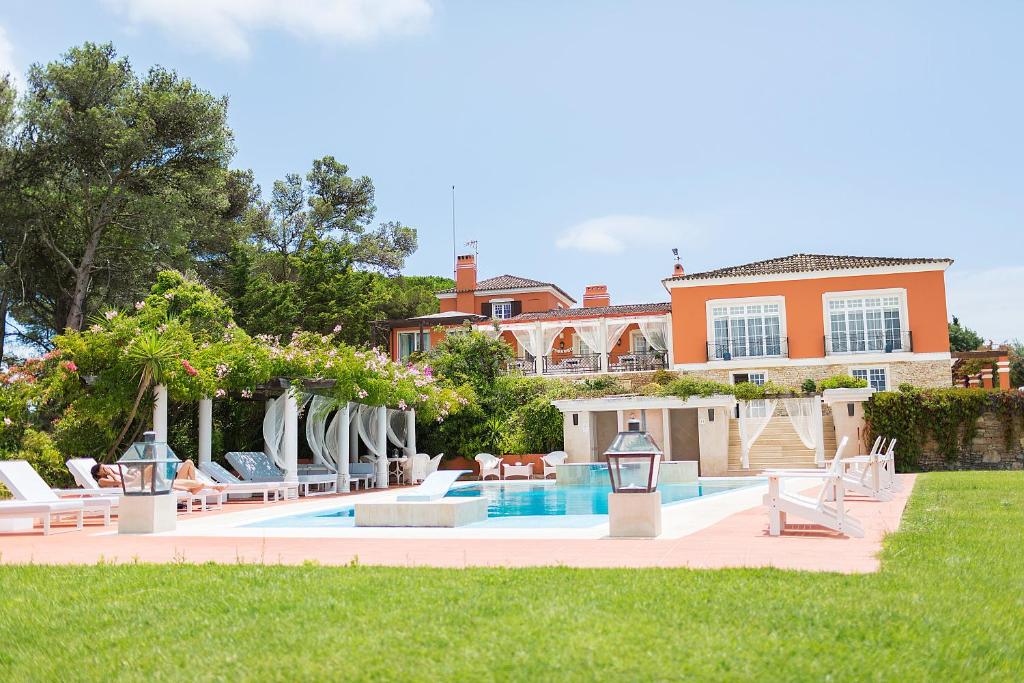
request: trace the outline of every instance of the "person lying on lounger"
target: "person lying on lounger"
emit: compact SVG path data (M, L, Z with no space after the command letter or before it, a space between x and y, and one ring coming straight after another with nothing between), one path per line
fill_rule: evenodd
M210 489L220 491L227 489L226 485L218 484L208 484L198 480L196 467L191 460L186 460L178 469L172 485L173 490L187 491L195 494L204 489ZM115 465L97 464L92 468L91 473L102 488L122 488L122 479L119 469Z

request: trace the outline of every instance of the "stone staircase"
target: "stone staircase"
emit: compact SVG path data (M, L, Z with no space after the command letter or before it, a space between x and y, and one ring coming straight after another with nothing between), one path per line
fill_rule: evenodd
M757 475L764 469L779 468L816 468L814 451L805 447L785 414L776 413L752 447L749 458L749 469L743 469L741 463L742 452L739 431L739 420L730 419L729 452L729 465L728 476ZM824 436L824 447L826 460L833 456L837 447L833 420L829 413L823 416Z

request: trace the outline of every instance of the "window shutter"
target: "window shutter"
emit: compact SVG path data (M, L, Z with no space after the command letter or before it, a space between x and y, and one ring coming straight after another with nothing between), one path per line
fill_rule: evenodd
M511 316L514 317L522 313L522 302L517 300L511 301Z
M489 319L492 317L492 304L488 302L481 304L481 314Z

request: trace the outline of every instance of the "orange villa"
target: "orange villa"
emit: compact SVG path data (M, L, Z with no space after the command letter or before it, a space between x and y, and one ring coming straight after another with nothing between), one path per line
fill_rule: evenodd
M517 368L526 374L571 375L586 373L632 373L668 369L727 383L772 381L797 386L806 380L846 373L865 379L874 390L894 388L905 381L920 386L946 387L951 384L944 272L952 263L952 259L875 257L800 254L688 275L677 261L673 274L662 281L670 300L663 302L613 305L606 285L587 286L581 306L559 285L507 274L478 281L475 255L458 256L455 288L438 293L440 313L407 320L386 321L392 356L398 360L436 344L445 333L468 322L481 331L499 334L517 351Z

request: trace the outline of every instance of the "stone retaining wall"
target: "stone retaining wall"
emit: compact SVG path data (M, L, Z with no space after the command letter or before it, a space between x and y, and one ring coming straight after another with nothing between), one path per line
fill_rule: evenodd
M1024 430L1019 425L1015 432L1012 447L1007 450L1002 419L993 412L985 412L979 419L977 426L978 430L967 452L960 453L955 461L948 462L940 452L936 443L930 438L924 443L917 465L923 470L1017 470L1024 469Z
M856 356L845 357L841 364L769 367L761 368L747 366L732 368L689 371L682 374L689 375L727 384L731 382L731 374L737 372L764 372L766 380L782 385L799 387L808 377L817 381L833 376L850 374L850 368L863 364L858 362ZM937 361L902 361L868 364L874 367L888 367L890 389L895 390L900 384L907 383L923 388L946 388L952 385L950 365L948 359Z

